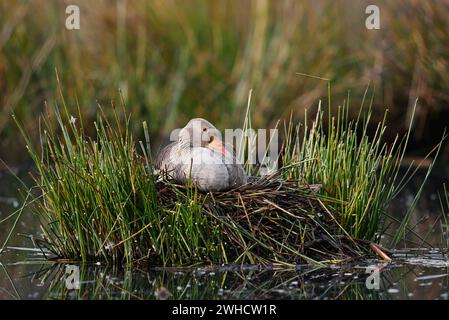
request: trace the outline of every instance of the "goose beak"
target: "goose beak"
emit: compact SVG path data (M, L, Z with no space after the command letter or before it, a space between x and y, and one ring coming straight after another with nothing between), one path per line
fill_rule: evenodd
M219 139L215 139L212 135L211 137L208 146L213 150L220 153L223 156L225 156L225 150L226 150L224 145Z

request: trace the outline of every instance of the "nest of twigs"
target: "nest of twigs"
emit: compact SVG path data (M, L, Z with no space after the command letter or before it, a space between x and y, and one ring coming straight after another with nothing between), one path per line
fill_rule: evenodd
M333 214L324 205L317 193L321 186L299 186L296 181L286 181L278 177L270 177L254 178L249 183L236 189L224 192L197 193L197 197L202 204L201 211L207 216L211 224L221 228L223 239L226 243L226 254L228 258L247 257L250 262L274 262L303 263L347 260L361 257L366 251L367 245L350 237L339 225ZM157 183L159 200L162 206L166 207L175 206L179 192L187 193L188 189L182 186L175 186L164 180Z

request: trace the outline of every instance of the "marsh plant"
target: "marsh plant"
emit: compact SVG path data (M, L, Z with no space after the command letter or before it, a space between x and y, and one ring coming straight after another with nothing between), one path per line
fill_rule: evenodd
M358 117L352 120L349 116L349 99L333 113L330 98L327 113L320 106L311 121L306 111L304 123L294 124L292 118L284 124L284 140L278 160L281 165L280 169L268 176L256 177L260 168L246 161L246 172L253 177L252 182L236 189L224 192L204 193L197 190L193 182L181 187L154 173L152 162L150 139L147 122L143 122L145 141L136 141L130 129L130 117L122 100L120 110L113 109L113 117L107 117L100 106L97 119L93 124L94 134L88 135L85 128L92 125L84 123L80 112L76 117L69 113L65 100L61 97L62 105L41 119L41 145L34 145L25 129L18 123L36 168L33 190L38 189L39 194L26 199L33 206L35 217L39 220L43 235L37 244L58 259L80 260L84 261L103 260L132 263L143 261L158 265L180 265L238 263L269 263L284 264L337 262L363 256L367 243L378 242L385 229L386 208L414 172L409 169L404 175L399 173L410 131L402 140L398 138L391 146L384 142L385 120L378 124L374 135L369 138L367 130L371 120L371 107L361 107ZM244 135L241 142L244 162L251 136ZM249 107L243 126L244 131L251 128L251 113ZM400 223L398 237L407 229L408 217L408 213Z
M445 1L379 1L381 30L367 30L365 24L370 15L366 10L374 1L244 1L105 1L32 1L0 1L0 38L0 122L1 158L18 162L28 156L16 141L17 132L7 116L14 110L30 133L35 127L35 115L41 112L43 100L51 100L58 86L53 76L55 65L61 72L61 80L68 95L77 94L85 121L94 122L96 101L105 105L115 93L113 88L121 88L135 124L151 118L150 132L153 144L157 145L174 128L200 114L222 128L239 126L249 89L255 88L254 102L258 110L253 116L254 125L264 129L295 110L295 121L302 120L304 108L315 105L317 100L326 95L326 86L320 82L296 76L295 71L319 75L336 81L333 90L336 97L344 97L349 87L353 90L352 101L361 101L364 83L370 82L380 89L374 106L373 121L381 121L384 106L399 106L391 109L390 126L394 130L406 127L417 95L421 98L413 134L417 137L428 137L447 113L449 103L449 55L447 18L449 7ZM66 30L66 19L72 16L66 10L76 4L80 8L81 29ZM32 133L33 142L38 143L38 134ZM140 126L135 126L134 134L141 133Z

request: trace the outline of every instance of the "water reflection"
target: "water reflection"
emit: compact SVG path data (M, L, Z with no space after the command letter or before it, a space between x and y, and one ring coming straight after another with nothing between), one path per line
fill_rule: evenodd
M81 265L24 263L4 265L0 268L0 299L160 299L448 299L449 277L449 261L446 256L440 259L441 265L427 265L415 259L424 259L422 253L418 256L411 252L406 255L400 252L395 259L395 263L387 265L372 261L368 261L358 264L319 269L313 269L306 266L288 270L268 268L257 266L188 268L184 269L168 268L141 268L127 269L98 265ZM380 271L378 289L368 286L367 281L370 274L367 270L373 267ZM434 257L430 255L427 259L434 262Z

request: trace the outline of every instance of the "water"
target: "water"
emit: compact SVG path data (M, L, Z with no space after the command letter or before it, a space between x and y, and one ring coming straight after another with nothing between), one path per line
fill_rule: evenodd
M393 251L393 263L386 264L373 260L324 268L315 268L305 265L290 269L278 269L273 267L249 266L228 266L193 268L150 268L145 265L132 269L96 264L87 265L61 264L45 261L39 251L26 250L34 245L31 236L39 233L31 212L25 212L18 223L13 237L0 257L0 299L223 299L433 299L449 299L449 262L447 246L447 229L440 220L442 212L437 195L447 175L440 172L433 175L411 220L411 225L418 225L416 229L422 238L410 234L409 238L422 247L430 246L443 249L414 249L407 248ZM21 205L16 190L16 184L9 178L0 174L0 220L4 219ZM419 183L418 177L391 207L390 214L399 218L405 211ZM14 222L14 217L0 225L0 249L7 236L7 232ZM388 236L381 240L388 243Z
M449 265L446 255L428 254L424 256L397 257L392 264L382 264L375 261L367 261L362 264L346 265L320 269L314 269L308 266L299 267L292 270L264 268L259 266L206 268L182 269L171 268L157 269L136 268L132 270L92 264L87 266L64 264L19 263L3 265L0 269L0 299L158 299L384 299L448 299L449 287ZM379 270L379 288L366 283L371 269ZM73 281L73 274L79 274L79 281ZM435 264L434 260L442 261L441 265Z

